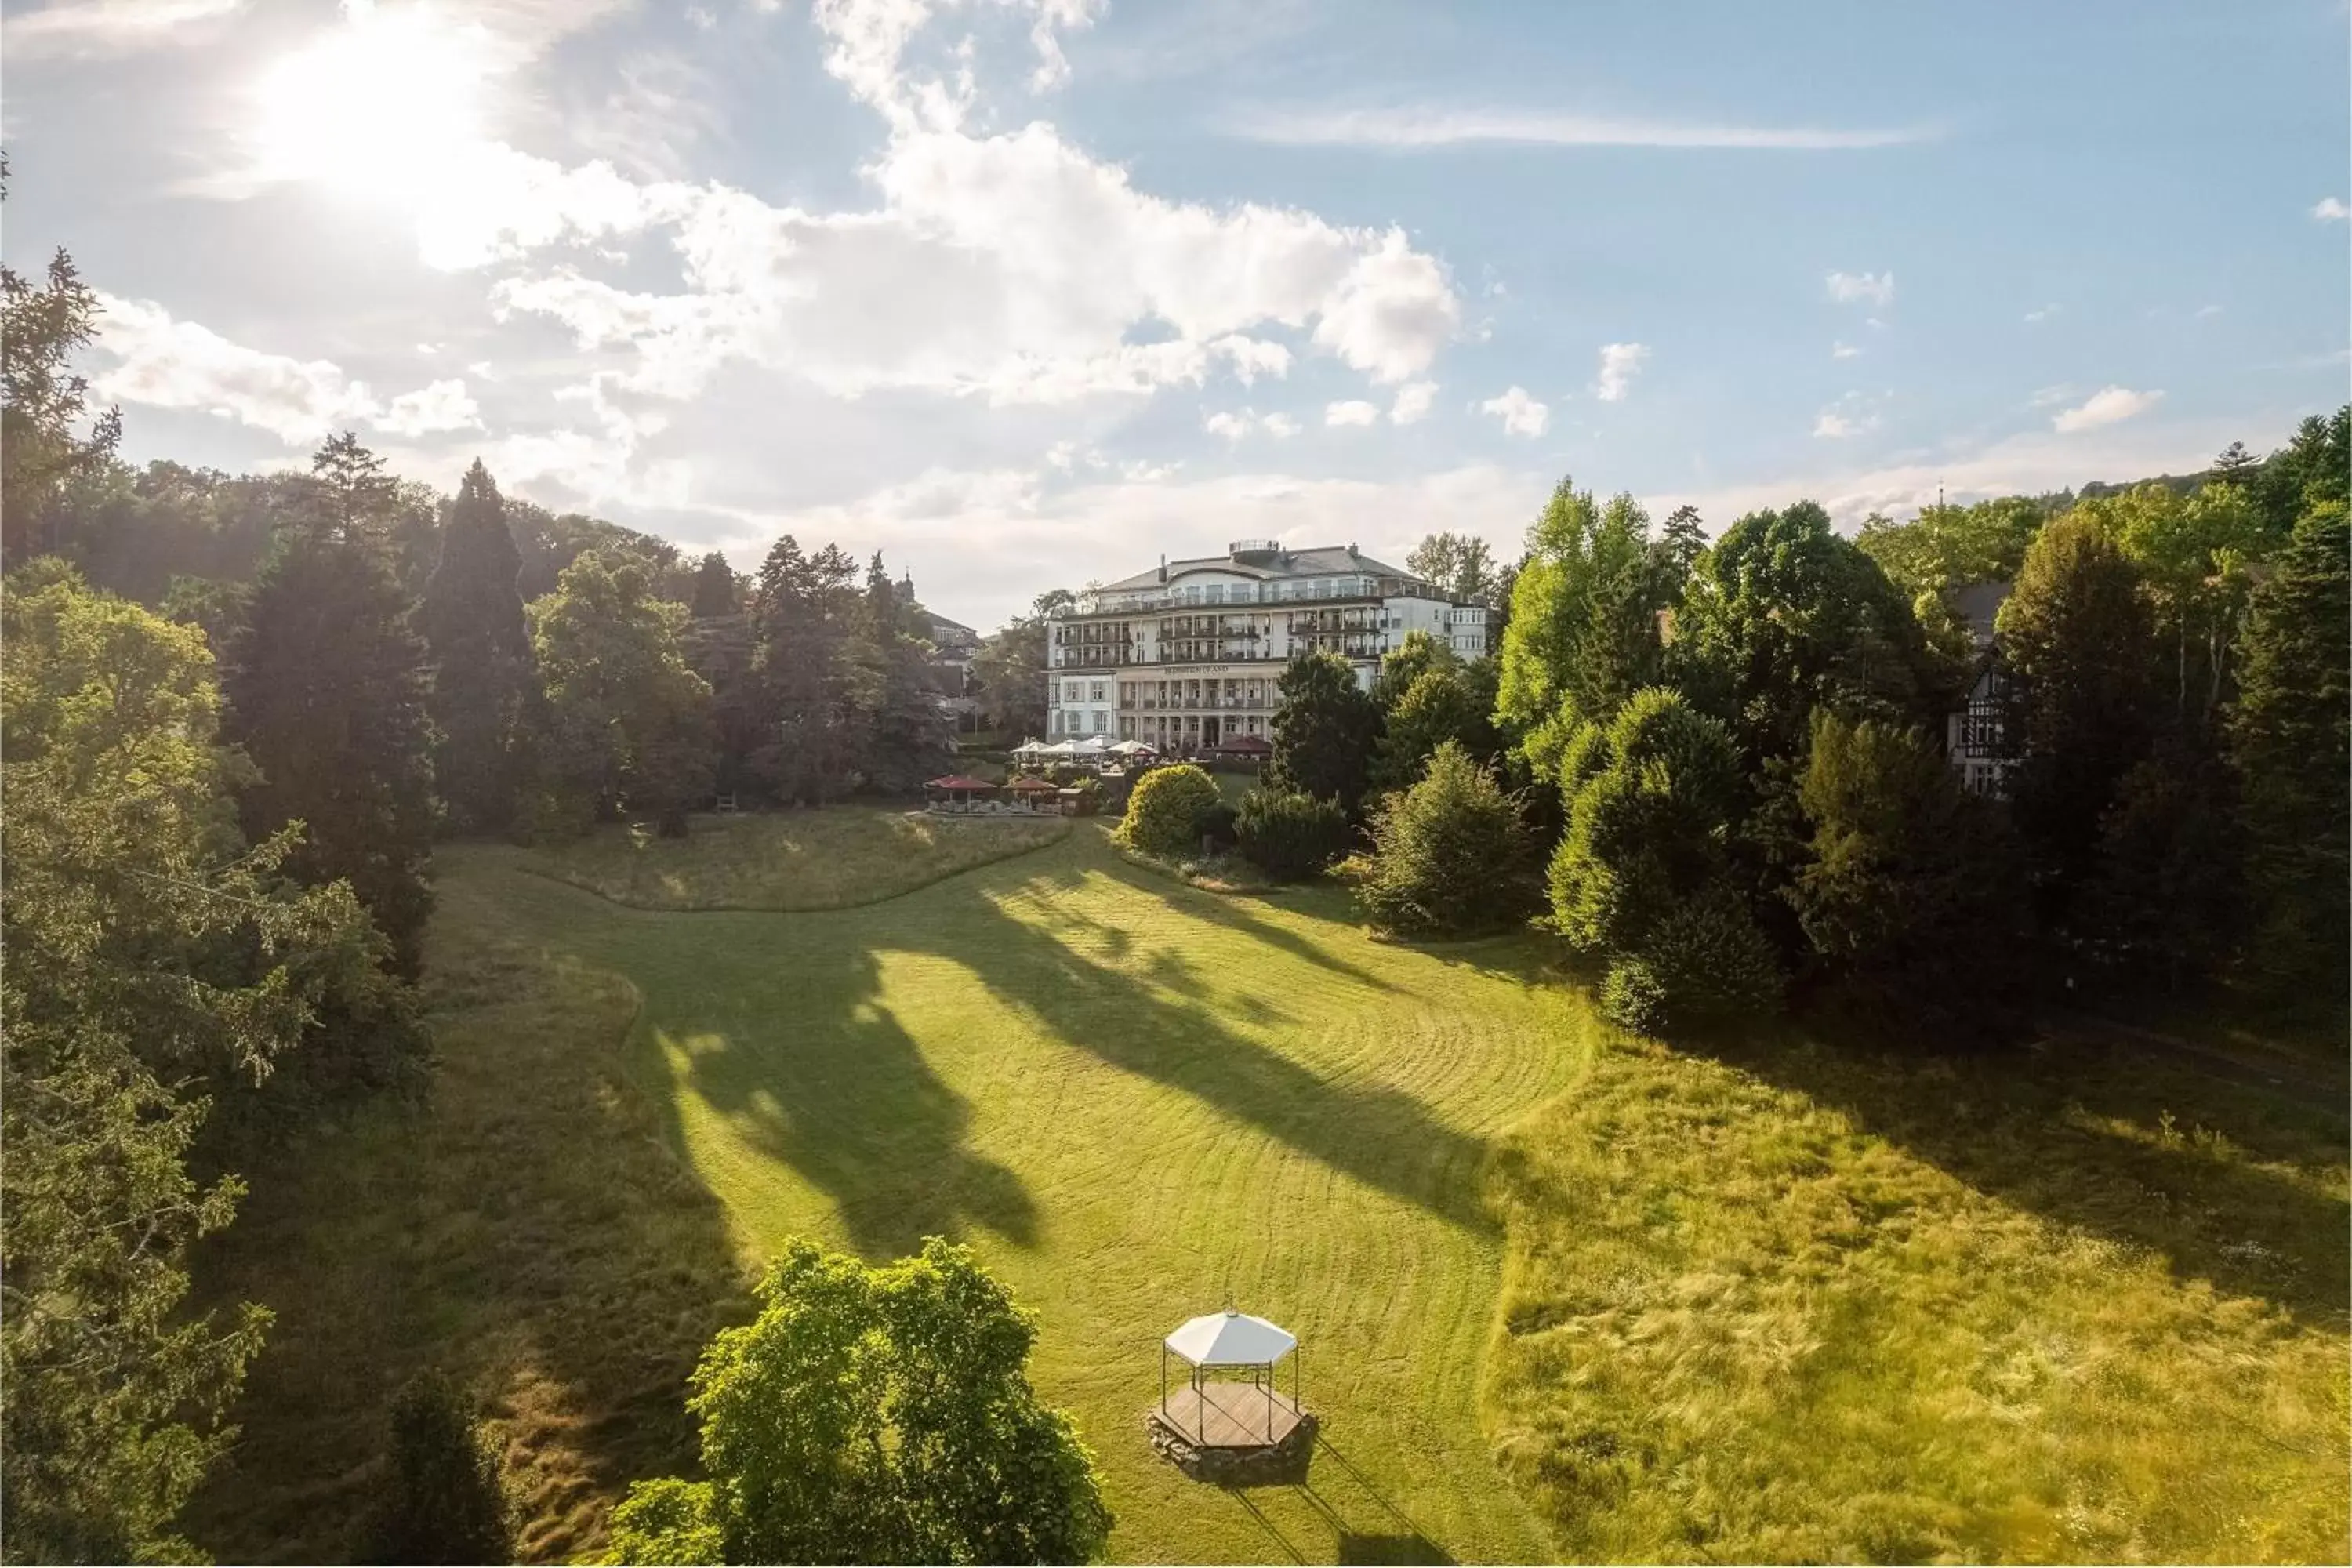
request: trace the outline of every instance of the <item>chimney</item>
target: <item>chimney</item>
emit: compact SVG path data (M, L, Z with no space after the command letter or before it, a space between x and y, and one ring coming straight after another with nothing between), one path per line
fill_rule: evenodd
M1164 584L1167 580L1167 563L1165 553L1161 552L1158 571L1158 580Z

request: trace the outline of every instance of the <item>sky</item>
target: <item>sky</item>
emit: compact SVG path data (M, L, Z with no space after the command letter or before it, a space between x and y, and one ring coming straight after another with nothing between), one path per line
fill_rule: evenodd
M21 271L66 245L107 306L87 373L125 416L124 455L244 470L300 464L329 429L354 428L402 474L446 489L479 456L509 493L642 527L751 569L780 531L884 555L935 610L988 628L1039 595L1255 537L1356 545L1394 562L1433 530L1483 533L1508 556L1559 477L1663 510L1690 501L1717 531L1748 510L1813 498L1848 528L1872 511L2196 468L2233 438L2263 451L2347 395L2347 14L2342 0L2126 5L1446 5L1366 0L753 0L287 4L270 0L80 0L6 9L1 128L12 165L0 250Z

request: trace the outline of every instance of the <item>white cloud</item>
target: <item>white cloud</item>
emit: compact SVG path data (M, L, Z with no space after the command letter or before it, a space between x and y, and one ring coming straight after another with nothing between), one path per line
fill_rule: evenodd
M2069 384L2059 384L2037 389L2029 395L2029 405L2038 408L2047 407L2069 401L2079 395L2079 389Z
M377 428L394 435L414 437L428 434L483 427L479 410L462 379L436 380L421 389L396 396L386 410L373 421Z
M1377 405L1367 401L1354 400L1329 403L1326 407L1325 423L1330 426L1369 426L1380 419L1381 410Z
M101 397L163 408L203 411L267 431L289 445L305 446L319 442L333 428L365 421L377 414L378 403L367 388L328 360L302 361L239 345L194 322L175 321L160 304L101 295L100 351L118 362L96 378L95 389Z
M1826 285L1831 300L1843 303L1865 301L1881 308L1890 304L1895 295L1895 285L1891 270L1883 274L1869 272L1853 274L1834 270L1826 275Z
M1236 443L1249 436L1261 433L1281 440L1297 435L1303 427L1296 418L1279 412L1260 416L1252 408L1245 407L1240 410L1218 412L1204 418L1202 428L1206 432Z
M2224 307L2216 303L2210 303L2200 307L2192 313L2192 320L2207 320L2222 313Z
M1439 384L1431 381L1411 382L1399 388L1390 412L1390 418L1394 425L1402 426L1416 423L1429 413L1433 405Z
M996 403L1051 402L1202 382L1220 364L1244 381L1287 373L1292 352L1266 331L1308 331L1312 343L1380 383L1400 383L1425 368L1459 328L1459 303L1444 267L1394 230L1342 229L1303 211L1249 205L1222 211L1137 192L1124 171L1088 157L1041 123L1008 135L976 139L952 131L899 134L868 171L887 197L881 211L820 215L774 206L727 187L634 186L600 164L565 172L515 153L504 159L509 197L465 205L484 222L436 228L433 255L476 261L636 228L668 229L688 289L668 296L628 292L559 264L500 280L492 292L499 310L552 315L584 346L621 345L636 350L639 384L688 396L728 358L784 367L843 396L894 386L982 395ZM1177 335L1144 345L1126 341L1133 327L1153 321Z
M2137 391L2110 384L2095 393L2080 405L2062 411L2053 418L2053 428L2063 435L2119 423L2148 411L2164 396L2163 391Z
M1535 145L1804 151L1871 149L1932 139L1938 132L1927 128L1870 129L1779 128L1650 121L1547 110L1425 107L1258 111L1240 117L1233 133L1250 140L1291 145L1363 146L1406 150L1485 143Z
M1628 394L1632 381L1651 356L1650 347L1638 342L1613 342L1602 346L1599 352L1599 366L1594 386L1595 395L1603 402L1622 401Z
M2057 303L2050 303L2036 308L2026 312L2022 319L2029 323L2040 323L2060 313L2061 308Z
M1863 351L1858 347L1842 341L1834 341L1832 347L1831 355L1833 359L1846 359L1858 356Z
M2310 209L2310 215L2314 219L2323 222L2341 222L2352 217L2352 206L2347 206L2345 201L2334 196L2329 196L2322 199Z
M1833 407L1823 409L1818 416L1812 429L1813 436L1820 438L1843 439L1865 433L1878 426L1876 415L1859 415L1843 412Z
M27 58L42 54L91 56L119 54L168 43L187 43L209 35L198 30L200 25L231 16L243 10L248 0L58 0L34 12L13 11L5 17L5 37L7 52Z
M1549 426L1549 406L1531 396L1523 387L1514 384L1503 393L1478 405L1478 411L1499 416L1505 434L1534 437L1542 436Z

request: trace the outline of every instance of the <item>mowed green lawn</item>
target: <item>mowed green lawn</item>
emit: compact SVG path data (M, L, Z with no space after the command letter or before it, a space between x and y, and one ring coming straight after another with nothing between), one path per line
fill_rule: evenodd
M937 1233L969 1239L1044 1321L1033 1374L1046 1398L1074 1410L1099 1457L1118 1518L1114 1553L1144 1561L1390 1558L1442 1551L1463 1560L1543 1559L1547 1536L1488 1458L1478 1416L1477 1369L1493 1325L1503 1237L1478 1198L1492 1135L1569 1085L1589 1062L1592 1038L1573 994L1540 981L1536 944L1515 938L1438 954L1376 945L1342 922L1336 893L1239 902L1192 890L1118 860L1091 823L1056 846L881 903L829 914L667 913L624 908L520 869L528 857L489 849L450 856L442 874L449 915L482 914L580 963L625 974L643 997L632 1067L672 1120L670 1133L754 1258L797 1234L887 1258ZM1305 1396L1330 1443L1306 1486L1234 1494L1188 1481L1152 1456L1139 1422L1156 1393L1160 1336L1228 1300L1292 1328L1304 1344Z
M1424 950L1370 942L1335 889L1226 899L1123 860L1097 825L941 881L898 815L849 810L708 823L684 846L604 839L557 855L477 846L444 851L428 986L442 1058L428 1110L373 1106L250 1178L254 1193L205 1283L280 1311L239 1414L247 1436L192 1523L220 1558L331 1559L352 1552L389 1392L415 1365L445 1364L487 1391L505 1425L535 1560L593 1552L626 1479L692 1463L680 1380L714 1326L744 1311L740 1272L796 1233L887 1258L935 1233L967 1238L1043 1319L1034 1381L1078 1416L1107 1475L1122 1560L2344 1560L2347 1501L2346 1159L2341 1104L2208 1079L2165 1060L2068 1045L1969 1064L1834 1052L1780 1028L1709 1050L1673 1050L1611 1035L1536 935ZM1168 1328L1228 1300L1291 1326L1305 1344L1306 1401L1327 1423L1307 1485L1228 1492L1186 1481L1153 1458L1140 1428ZM625 906L557 878L592 880L639 903L806 903L816 862L856 864L878 902L823 912L688 912Z

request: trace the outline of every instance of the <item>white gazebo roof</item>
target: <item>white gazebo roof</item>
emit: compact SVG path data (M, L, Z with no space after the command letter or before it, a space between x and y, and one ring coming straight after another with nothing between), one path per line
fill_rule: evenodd
M1133 740L1123 740L1111 746L1111 751L1128 754L1152 753L1155 750L1144 742Z
M1164 1342L1167 1349L1196 1366L1265 1365L1279 1361L1295 1350L1297 1342L1294 1335L1265 1319L1232 1310L1193 1318L1168 1336Z
M1098 752L1111 749L1111 743L1106 735L1096 734L1073 743L1073 750L1077 752Z

